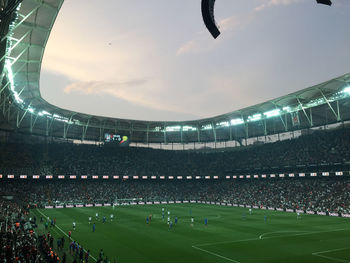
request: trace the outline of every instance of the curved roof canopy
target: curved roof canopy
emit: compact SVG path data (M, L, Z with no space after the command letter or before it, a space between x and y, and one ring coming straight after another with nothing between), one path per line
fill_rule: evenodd
M132 120L90 115L63 109L48 103L41 97L39 85L42 60L47 41L63 0L24 0L18 6L14 18L9 26L8 33L0 39L7 42L5 54L1 55L1 61L4 65L3 84L0 90L2 101L8 100L11 105L16 105L17 116L9 114L8 121L13 121L16 128L33 133L76 139L101 140L104 132L117 132L131 136L133 141L146 142L176 142L180 143L189 142L232 140L278 133L295 129L305 128L350 119L348 99L350 95L350 73L320 84L256 105L210 118L187 121L148 121Z

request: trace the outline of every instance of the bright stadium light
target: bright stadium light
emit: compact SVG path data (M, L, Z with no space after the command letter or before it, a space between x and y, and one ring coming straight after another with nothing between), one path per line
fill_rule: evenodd
M291 112L291 107L287 106L285 107L283 107L283 111L287 112Z
M350 86L345 88L344 88L342 92L344 93L348 93L346 94L350 95Z
M248 122L252 122L261 120L262 116L262 114L258 113L251 116L248 116Z
M227 121L222 122L216 123L216 126L219 127L228 127L229 126L229 122Z
M212 129L212 125L210 124L206 124L208 125L203 125L202 128L202 130L208 130Z
M167 126L166 129L167 132L171 132L180 131L181 130L181 126Z
M160 126L156 126L154 129L154 131L158 132L162 131L162 127Z
M198 129L196 127L190 126L183 126L182 129L184 131L195 131Z
M14 77L12 69L12 65L10 61L10 60L7 59L5 62L5 66L7 73L9 83L11 92L12 92L15 99L18 104L22 104L24 101L20 98L20 94L15 90L14 81Z
M269 112L264 112L264 116L267 118L275 117L280 115L280 109L274 109L276 110L267 111Z
M233 119L230 121L231 125L239 125L244 123L244 120L239 118L235 119Z
M50 113L44 110L40 112L39 113L40 116L47 115L52 115Z

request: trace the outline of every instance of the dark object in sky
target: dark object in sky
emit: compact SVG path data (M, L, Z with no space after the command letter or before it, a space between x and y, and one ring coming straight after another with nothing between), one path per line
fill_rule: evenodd
M322 4L331 6L332 4L331 0L316 0L318 4Z
M221 32L219 30L214 17L214 9L215 1L217 0L202 0L201 4L201 8L203 20L207 28L212 35L215 39L219 36ZM332 4L331 0L316 0L317 3L331 6Z
M202 0L201 5L202 14L203 20L207 28L212 35L215 39L220 35L220 32L216 24L214 16L214 10L215 0Z

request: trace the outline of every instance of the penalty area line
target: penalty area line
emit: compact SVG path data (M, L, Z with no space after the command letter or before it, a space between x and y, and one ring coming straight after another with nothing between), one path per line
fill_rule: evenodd
M263 236L267 234L267 233L263 233L263 234L255 238L251 238L238 240L226 241L222 241L210 243L208 243L196 244L192 246L200 247L216 245L223 244L236 243L252 241L263 240L274 239L292 237L310 235L325 233L335 232L342 231L349 231L350 229L350 228L345 228L341 229L337 229L322 231L308 231L310 232L304 231L306 232L301 231L300 233L296 234L288 234L288 233L289 232L284 232L288 235L269 236L265 237ZM279 232L282 233L284 233L283 232ZM273 233L271 232L270 232L269 233ZM290 233L294 233L292 232L291 232Z
M346 250L350 249L350 247L346 247L344 248L340 248L336 249L328 250L317 252L312 253L313 257L314 256L325 258L333 261L345 263L350 263L350 261L342 259L332 257L323 255L320 254L330 253L333 252Z
M56 228L62 232L65 236L69 238L69 237L59 226L55 225ZM38 209L36 209L37 211L38 212L42 215L47 219L47 215L46 215L43 213ZM89 256L96 262L97 262L97 259L93 256L90 254ZM85 249L83 250L86 252L87 252Z
M225 257L221 255L207 250L194 246L191 247L193 248L209 254L223 259L228 261L236 263L240 263L240 261L235 260Z

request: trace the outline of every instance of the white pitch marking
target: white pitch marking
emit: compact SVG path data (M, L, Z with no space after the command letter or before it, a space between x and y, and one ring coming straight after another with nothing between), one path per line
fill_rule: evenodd
M350 261L336 258L322 255L319 254L329 253L332 252L345 250L350 249L350 247L344 247L346 248L342 248L336 249L328 250L317 252L312 253L313 256L323 257L324 258L339 262L348 263L350 263Z
M61 228L56 225L55 226L56 228L60 230L63 234L69 238L69 237ZM41 214L46 218L48 217L44 214L38 209L36 210ZM97 259L93 256L90 254L89 256L96 262L97 262ZM87 252L85 249L83 250L86 252Z
M264 236L269 234L282 233L314 233L309 231L303 231L291 230L289 231L280 231L268 232L264 233L259 236L259 239L263 239ZM278 236L278 237L282 237L280 236L282 235ZM282 236L283 238L283 235Z
M314 256L320 257L332 260L333 261L345 263L350 263L350 261L339 259L327 256L315 254L311 254Z
M215 245L219 244L223 244L234 243L251 241L258 240L262 240L278 238L291 237L296 236L309 235L322 233L335 232L339 231L350 230L350 228L347 228L343 229L339 229L323 231L316 231L297 234L290 235L286 235L267 237L259 239L261 237L238 240L229 241L225 241L210 243L192 245L198 247Z
M200 248L195 246L192 246L193 248L201 251L215 256L226 260L232 262L236 263L240 263L240 261L237 261L223 256L213 252L203 249Z

